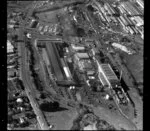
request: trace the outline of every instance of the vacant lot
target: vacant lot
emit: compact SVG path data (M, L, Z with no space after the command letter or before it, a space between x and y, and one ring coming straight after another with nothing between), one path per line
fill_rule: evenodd
M126 64L129 70L135 78L137 82L143 82L143 55L141 54L129 55L122 53L121 56L123 57L124 61Z

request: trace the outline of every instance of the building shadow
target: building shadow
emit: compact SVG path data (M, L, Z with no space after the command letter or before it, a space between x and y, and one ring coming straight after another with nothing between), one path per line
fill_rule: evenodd
M61 107L60 107L58 102L44 102L46 103L42 103L40 106L40 108L42 111L49 112L55 112L69 110L67 108Z

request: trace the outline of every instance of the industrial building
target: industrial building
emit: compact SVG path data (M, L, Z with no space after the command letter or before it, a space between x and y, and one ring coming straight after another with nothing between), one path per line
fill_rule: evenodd
M118 81L119 81L116 75L109 64L101 64L97 61L99 75L98 76L103 86L106 86L111 87L111 82Z
M82 59L89 59L89 57L88 53L76 53L75 55L75 59L79 61Z
M118 81L118 79L114 72L109 64L100 64L101 69L102 71L105 75L109 81L114 81L112 80Z
M125 46L117 43L113 43L112 46L116 48L120 49L125 52L129 54L130 54L134 53Z
M70 70L71 69L69 69L67 64L63 58L60 58L61 63L65 74L67 79L70 80L72 80L72 76Z
M52 69L58 81L59 80L65 80L64 71L63 71L60 59L58 52L58 51L55 46L54 42L50 42L46 44L46 49L50 63L52 64Z
M94 70L93 66L90 60L81 60L78 62L78 66L81 71L86 71L91 70L89 71Z

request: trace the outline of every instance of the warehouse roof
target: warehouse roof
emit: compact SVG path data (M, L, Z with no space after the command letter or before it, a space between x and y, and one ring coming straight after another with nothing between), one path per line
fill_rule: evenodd
M116 75L109 64L100 64L101 68L103 71L108 80L118 80L117 76Z
M76 55L79 59L82 58L87 58L85 59L89 58L89 57L88 53L76 53Z

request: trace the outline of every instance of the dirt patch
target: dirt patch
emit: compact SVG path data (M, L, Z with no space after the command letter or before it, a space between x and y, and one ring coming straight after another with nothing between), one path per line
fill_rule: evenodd
M143 55L142 54L128 55L124 53L123 53L119 55L122 57L120 58L124 58L123 59L126 64L126 65L131 73L134 77L137 82L143 82Z

